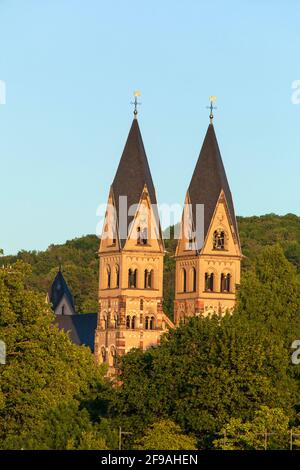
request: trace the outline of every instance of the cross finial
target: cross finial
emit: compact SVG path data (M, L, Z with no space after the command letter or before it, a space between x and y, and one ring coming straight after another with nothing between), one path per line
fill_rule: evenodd
M138 97L142 96L141 95L140 91L139 90L135 90L137 91L134 91L134 102L132 102L130 103L134 105L134 117L136 120L138 112L137 107L137 106L141 104L142 103L138 102Z
M210 109L210 113L209 117L210 119L210 123L212 124L214 116L213 115L213 110L218 108L213 105L213 104L216 100L217 99L216 96L210 96L209 98L210 104L210 106L207 106L207 109Z

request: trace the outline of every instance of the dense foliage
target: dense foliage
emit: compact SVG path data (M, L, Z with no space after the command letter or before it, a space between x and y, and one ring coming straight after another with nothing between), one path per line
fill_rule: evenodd
M155 422L147 429L142 437L138 439L134 446L138 450L197 450L197 443L195 438L191 436L187 436L183 434L181 428L175 423L169 420L163 420Z
M99 239L92 234L66 242L61 245L50 245L45 252L27 251L21 251L15 256L3 256L1 264L8 265L20 260L32 265L32 273L28 281L31 288L43 293L47 292L54 278L60 264L62 264L64 275L74 296L77 311L83 313L93 312L97 311L98 267L98 259L97 254L99 247ZM286 258L295 266L300 274L300 217L290 214L284 216L268 215L257 217L238 217L238 222L243 253L245 257L243 261L243 268L247 269L256 256L265 246L277 243L283 248ZM175 264L174 255L176 247L176 240L174 240L174 229L172 226L170 231L171 237L165 240L166 254L164 264L164 310L172 319L173 313L174 285L174 276Z
M219 434L222 436L215 440L213 444L217 449L228 450L253 450L288 449L290 445L289 419L280 408L269 409L268 407L263 406L255 412L252 421L244 422L239 418L231 418Z
M99 247L99 239L93 235L89 235L66 242L61 245L50 245L46 251L21 251L15 256L4 256L1 261L3 265L10 265L19 260L31 265L32 269L31 273L28 279L28 285L35 290L46 295L51 285L58 270L59 265L62 265L64 275L75 299L75 303L77 311L87 313L97 311L98 279L98 259L97 254Z
M105 415L107 407L108 386L105 381L103 368L95 365L93 356L88 348L75 346L66 334L53 325L54 314L45 303L45 297L28 289L26 285L26 278L30 273L30 267L19 261L10 268L0 269L0 339L6 343L6 364L0 366L0 449L13 449L24 448L49 449L80 448L87 439L93 440L93 445L104 446L104 439L101 430L101 417ZM97 419L92 420L93 410L89 404L97 395Z
M299 367L291 364L291 342L300 335L300 278L295 268L285 257L281 247L276 245L262 250L243 277L237 309L234 314L221 318L216 315L211 318L194 318L187 324L169 333L159 348L153 348L143 353L137 350L128 353L121 361L123 387L118 390L115 412L123 426L134 431L138 435L156 419L172 419L188 434L196 435L200 448L210 448L221 430L233 419L240 419L239 425L252 421L262 406L271 411L279 408L282 416L287 416L292 426L297 424L297 415L300 399Z
M160 346L147 351L133 350L119 360L121 386L115 386L104 377L105 371L95 364L92 354L87 347L73 345L67 336L53 325L53 314L45 302L45 293L55 274L59 262L63 264L65 275L75 295L77 308L81 311L96 310L97 286L97 258L98 238L91 236L74 240L60 246L51 246L46 252L21 252L15 257L4 257L0 271L0 339L5 341L7 348L6 365L0 365L0 449L117 449L119 427L124 431L123 448L164 449L246 449L289 448L290 429L299 430L300 384L300 367L291 363L291 344L300 335L300 285L299 262L300 218L290 215L282 217L268 216L238 219L244 255L243 274L235 313L224 317L196 318L164 336ZM175 240L166 240L165 279L165 307L172 312ZM299 437L293 443L300 446Z
M283 248L285 255L290 262L296 266L298 273L300 273L300 217L293 214L288 214L284 216L280 216L272 214L262 216L242 217L237 217L239 231L243 254L246 258L242 266L247 267L249 263L265 246L279 244Z

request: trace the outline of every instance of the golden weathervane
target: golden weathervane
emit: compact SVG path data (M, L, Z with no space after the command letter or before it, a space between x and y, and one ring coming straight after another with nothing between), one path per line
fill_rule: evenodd
M139 90L135 90L137 91L134 91L133 96L134 94L134 101L130 103L134 105L134 115L136 119L138 113L137 106L142 104L139 102L138 101L138 97L142 96L141 95L141 93Z
M210 120L211 125L213 121L213 110L218 108L213 104L216 102L217 97L215 96L209 96L210 106L207 107L207 109L210 109L210 114L209 116Z

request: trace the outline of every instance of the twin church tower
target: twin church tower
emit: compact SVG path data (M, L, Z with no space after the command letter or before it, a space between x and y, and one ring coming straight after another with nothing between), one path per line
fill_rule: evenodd
M106 362L112 370L117 355L123 355L133 348L145 349L158 344L163 333L194 316L207 315L215 312L222 314L233 309L236 298L236 289L240 282L241 249L233 203L213 125L212 105L209 125L191 181L186 194L175 258L176 263L174 314L174 324L163 311L163 262L165 250L158 213L156 194L137 118L136 105L134 117L115 177L110 188L99 252L99 304L95 342L95 354L98 362Z

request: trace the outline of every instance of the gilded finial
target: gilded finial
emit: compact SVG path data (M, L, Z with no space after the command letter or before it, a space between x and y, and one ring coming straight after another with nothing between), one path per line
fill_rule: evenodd
M209 116L210 120L210 124L212 124L214 116L213 115L213 110L218 108L213 105L214 104L217 98L216 96L209 96L210 106L207 107L207 109L210 109L210 114Z
M142 96L141 95L141 92L139 90L135 90L137 91L134 91L133 96L134 94L134 101L130 103L134 105L134 117L136 120L138 112L137 107L137 106L141 104L142 103L138 102L138 97Z

